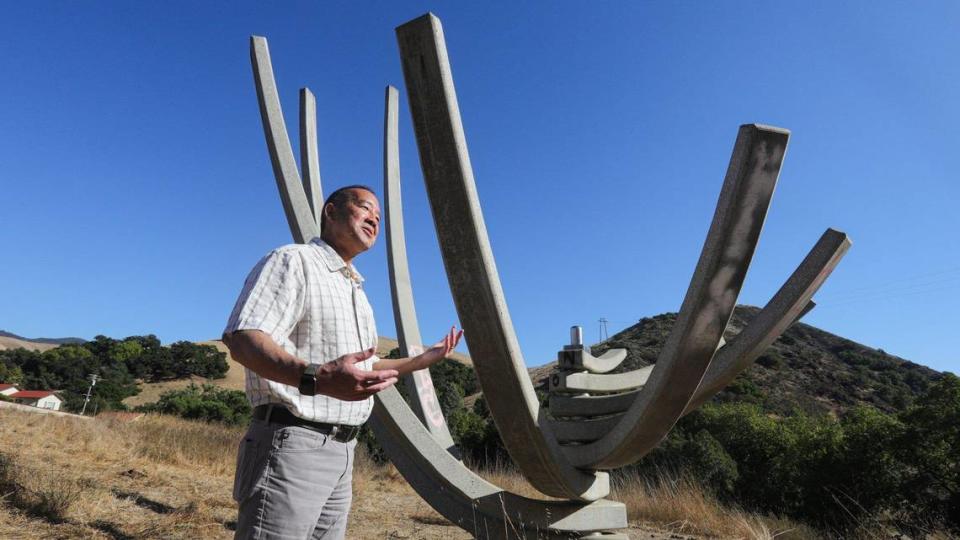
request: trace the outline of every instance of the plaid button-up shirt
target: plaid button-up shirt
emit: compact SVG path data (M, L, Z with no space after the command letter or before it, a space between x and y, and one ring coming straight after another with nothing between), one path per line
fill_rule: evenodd
M309 363L327 363L349 353L356 353L377 345L377 335L372 310L362 287L363 278L337 254L335 250L317 237L308 244L287 245L272 251L257 264L248 276L224 332L253 329L265 332L287 352ZM297 416L308 420L351 425L359 425L366 421L372 409L372 397L363 401L349 402L322 395L304 396L296 388L261 377L246 368L246 394L252 406L271 403L282 404ZM378 358L374 357L356 365L361 369L370 370Z

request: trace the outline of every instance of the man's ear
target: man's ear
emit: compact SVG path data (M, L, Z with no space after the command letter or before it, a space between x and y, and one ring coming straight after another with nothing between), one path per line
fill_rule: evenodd
M323 208L323 213L327 221L334 220L336 219L337 210L335 206L332 202L328 202L330 203L325 204Z

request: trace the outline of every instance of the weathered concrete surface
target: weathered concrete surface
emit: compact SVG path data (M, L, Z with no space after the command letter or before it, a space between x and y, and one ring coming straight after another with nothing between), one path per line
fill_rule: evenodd
M707 369L731 315L757 243L785 153L789 134L787 130L757 125L743 125L740 129L712 223L699 261L673 329L646 384L619 424L600 440L590 444L563 447L570 461L580 467L606 469L630 464L649 452L666 434L683 412Z
M559 394L550 396L549 405L550 412L553 417L587 417L607 415L626 412L638 396L639 390L635 391L617 394L594 396L566 396Z
M609 492L609 477L604 473L589 472L573 467L566 459L550 429L528 376L507 308L480 208L440 21L430 13L396 28L403 69L422 168L447 275L456 307L479 380L495 423L511 456L534 487L547 494L558 497L585 500L600 499Z
M322 205L324 200L321 186L318 151L316 115L316 101L312 92L307 88L301 88L300 93L300 145L301 167L303 171L303 184L306 197L312 213L318 226L321 220Z
M398 91L390 85L385 91L384 144L384 202L387 244L387 252L394 316L401 357L406 357L418 354L423 351L407 258L402 207L399 155L398 114ZM408 389L414 389L411 403L413 410L439 444L455 455L460 455L449 432L428 368L405 376L404 381Z
M697 391L685 408L684 414L689 413L726 386L743 370L750 366L787 328L812 308L811 298L827 278L852 244L845 233L828 229L784 284L750 323L728 344L717 353Z
M279 99L266 39L259 36L251 36L250 51L254 74L256 90L267 144L276 180L285 212L295 243L305 243L319 235L319 230L303 188L288 136Z

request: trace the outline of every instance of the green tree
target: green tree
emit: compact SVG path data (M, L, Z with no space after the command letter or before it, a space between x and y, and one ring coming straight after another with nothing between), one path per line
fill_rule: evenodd
M903 458L912 468L912 472L903 487L909 497L915 500L933 516L944 520L956 528L960 528L960 378L950 373L945 373L940 380L931 385L926 393L916 400L915 405L901 416L905 429L899 445Z

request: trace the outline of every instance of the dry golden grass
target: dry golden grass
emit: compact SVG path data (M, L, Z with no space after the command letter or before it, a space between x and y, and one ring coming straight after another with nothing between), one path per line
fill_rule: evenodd
M811 528L780 518L753 514L720 503L705 490L693 481L685 478L675 479L662 475L653 480L629 475L617 482L613 487L612 499L626 502L629 521L660 527L677 533L719 538L762 539L804 539L819 538L819 534Z
M0 452L10 464L7 468L6 496L0 510L0 527L16 538L191 538L230 537L227 526L235 517L235 506L229 495L236 443L241 435L239 430L155 416L146 416L134 422L90 421L4 410L0 414Z
M65 418L0 409L0 537L5 539L74 538L230 538L237 510L231 496L236 447L243 430L148 414L135 421ZM652 482L635 478L616 486L610 498L626 502L631 527L626 533L632 538L657 539L698 537L760 539L781 538L816 538L816 531L782 520L754 515L720 505L694 483L663 478ZM471 537L435 512L410 487L392 465L378 465L358 451L354 474L354 504L347 536L352 539L385 538L439 539ZM480 473L495 485L524 496L544 498L511 468L501 467ZM879 538L866 529L861 538Z
M135 421L107 420L82 420L72 417L56 417L0 408L0 539L88 538L124 539L231 538L237 508L231 497L236 448L243 430L149 414ZM419 498L391 465L378 466L359 451L354 476L354 504L348 531L348 539L401 538L421 539L470 538L444 519Z

